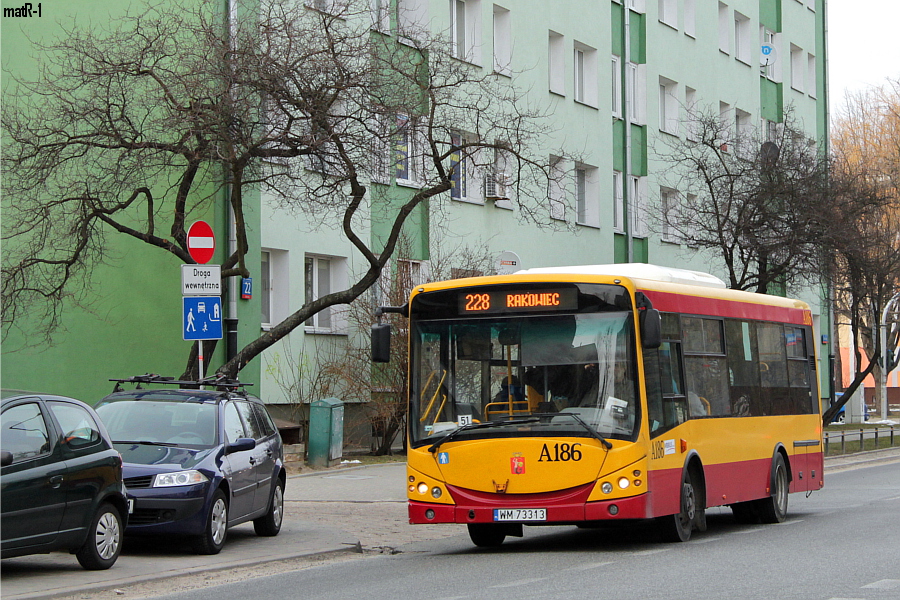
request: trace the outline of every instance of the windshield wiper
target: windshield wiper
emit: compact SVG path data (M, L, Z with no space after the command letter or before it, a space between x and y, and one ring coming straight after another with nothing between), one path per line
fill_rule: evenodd
M113 440L113 444L126 444L149 445L155 446L174 447L179 444L164 442L160 442L145 440Z
M559 416L570 417L574 419L596 439L598 439L607 450L612 449L612 444L602 436L592 427L578 416L577 414L560 412L553 413L535 413L541 416L550 416L554 417Z
M442 444L448 442L462 432L475 429L497 427L509 425L515 425L539 422L540 418L534 417L532 418L513 419L505 421L490 421L479 423L471 423L460 427L454 430L449 432L434 442L428 449L433 455Z

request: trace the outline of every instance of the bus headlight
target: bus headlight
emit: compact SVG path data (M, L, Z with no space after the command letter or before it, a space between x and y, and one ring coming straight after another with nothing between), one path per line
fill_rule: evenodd
M436 486L432 488L431 493L433 497L433 498L437 499L441 497L442 493L442 491L440 487Z
M620 477L617 482L620 489L625 489L629 487L630 483L629 479L625 477Z
M426 494L428 491L428 486L425 482L420 482L418 485L417 489L420 494Z
M612 484L608 482L603 482L601 486L601 490L604 494L608 494L612 492L613 488Z

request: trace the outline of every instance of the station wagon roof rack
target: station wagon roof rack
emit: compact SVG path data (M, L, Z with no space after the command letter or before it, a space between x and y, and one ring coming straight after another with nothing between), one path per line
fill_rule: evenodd
M108 380L116 383L113 392L118 392L123 390L121 384L126 383L131 383L135 384L135 389L143 389L141 384L172 385L189 388L198 388L201 386L210 386L220 390L231 389L241 390L242 387L254 385L251 383L245 383L219 375L214 375L196 381L178 380L173 377L169 377L149 373L135 376L123 379L112 378Z

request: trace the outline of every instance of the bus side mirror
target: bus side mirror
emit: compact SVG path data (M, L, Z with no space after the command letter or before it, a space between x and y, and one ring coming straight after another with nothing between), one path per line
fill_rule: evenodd
M376 324L372 325L371 334L371 353L373 362L382 363L386 363L390 361L390 352L391 326L387 323L382 324Z
M650 308L641 311L639 316L642 345L644 349L655 349L661 347L661 317L658 310Z

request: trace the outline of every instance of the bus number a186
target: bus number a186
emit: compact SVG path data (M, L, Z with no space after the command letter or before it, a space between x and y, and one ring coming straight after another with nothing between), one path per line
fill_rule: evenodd
M580 461L582 457L582 452L577 447L582 445L579 443L570 444L566 443L556 443L551 447L544 443L538 462L555 462L560 461L564 462L573 461Z

